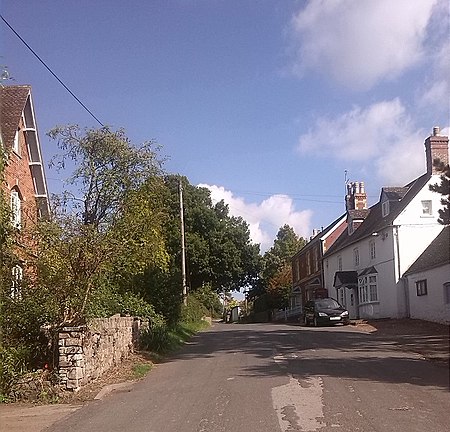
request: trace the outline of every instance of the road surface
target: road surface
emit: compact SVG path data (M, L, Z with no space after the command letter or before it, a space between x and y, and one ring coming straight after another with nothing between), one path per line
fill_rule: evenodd
M310 328L297 326L261 324L217 324L193 338L178 355L159 365L143 380L134 385L131 390L113 393L101 401L94 401L51 427L48 431L81 432L243 432L339 431L388 432L443 432L449 430L448 412L450 408L448 368L423 360L419 355L402 351L392 342L358 330L351 326Z

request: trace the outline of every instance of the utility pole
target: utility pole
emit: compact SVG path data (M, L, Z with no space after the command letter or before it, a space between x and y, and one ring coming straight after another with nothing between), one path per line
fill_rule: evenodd
M180 211L181 233L181 262L182 282L183 304L187 306L187 296L186 275L185 249L185 243L184 220L183 197L183 193L182 182L180 178L179 185L179 189Z

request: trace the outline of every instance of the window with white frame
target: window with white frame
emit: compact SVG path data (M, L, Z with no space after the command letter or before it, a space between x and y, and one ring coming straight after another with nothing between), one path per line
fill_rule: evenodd
M370 259L373 260L376 258L376 250L375 241L373 240L369 243L370 253Z
M367 303L376 302L378 301L377 274L372 274L358 278L358 288L359 300L360 304Z
M432 216L432 201L430 200L423 200L421 201L422 207L422 215L425 216Z
M14 137L13 146L13 150L16 154L20 154L20 146L19 137L20 129L18 129L15 134Z
M12 225L16 228L20 228L21 226L21 201L19 193L17 190L13 190L12 189L10 198L11 200L12 223Z
M423 280L416 281L416 288L417 296L423 296L427 295L427 279Z
M23 276L23 270L21 266L17 265L12 268L12 276L11 293L11 297L14 299L20 299L21 295L21 287Z
M450 281L443 284L444 292L444 301L446 304L450 304Z
M355 266L359 266L360 262L359 250L358 248L354 248L353 251L354 260L354 264Z

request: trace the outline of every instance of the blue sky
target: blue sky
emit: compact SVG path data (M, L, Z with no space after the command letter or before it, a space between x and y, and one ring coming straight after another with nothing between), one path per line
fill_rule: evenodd
M279 227L287 223L306 238L313 228L325 227L344 212L345 170L352 181L365 181L370 206L378 200L380 187L403 185L426 171L423 142L436 124L448 134L449 121L450 67L449 8L447 0L317 0L311 1L201 0L120 1L90 0L3 0L0 4L2 15L67 85L104 124L124 128L135 143L154 138L163 146L162 154L168 156L166 171L186 175L191 183L210 186L214 199L226 199L232 214L240 215L250 223L252 238L265 250L271 245ZM7 65L15 84L31 84L44 157L47 162L57 149L44 133L56 125L73 123L88 127L97 125L1 21L0 63ZM47 169L49 192L58 191L62 175Z

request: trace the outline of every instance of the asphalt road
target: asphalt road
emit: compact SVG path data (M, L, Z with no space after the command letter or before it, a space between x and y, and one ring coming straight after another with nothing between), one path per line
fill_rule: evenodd
M159 365L143 380L134 385L131 390L113 393L101 401L94 401L51 427L48 431L81 432L229 432L354 431L443 432L449 430L448 412L450 408L449 377L448 368L425 361L418 355L402 351L392 343L380 340L370 334L357 331L354 327L332 327L310 328L294 326L262 324L236 325L217 324L210 329L198 335L178 354L165 363Z

